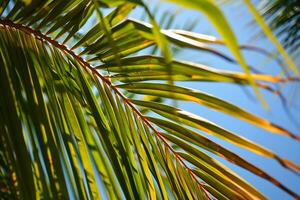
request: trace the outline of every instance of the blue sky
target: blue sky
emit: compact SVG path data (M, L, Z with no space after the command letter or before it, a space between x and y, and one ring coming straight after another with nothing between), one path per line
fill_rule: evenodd
M243 89L239 86L230 84L208 83L182 83L182 85L204 91L233 103L247 110L273 122L299 135L300 129L293 120L289 118L279 98L276 96L266 91L262 91L271 111L264 110L254 96L250 88ZM214 111L193 103L181 103L180 107L210 120L273 151L282 157L300 165L300 143L281 136L269 133L244 122ZM260 47L274 53L274 48L268 40L262 37L255 37L260 30L258 26L251 23L251 15L243 5L239 3L228 4L223 6L223 11L236 35L240 44L249 44ZM217 139L209 137L211 139L234 151L279 180L294 191L300 193L300 177L281 167L276 161L258 156ZM264 180L255 176L248 172L216 157L261 191L271 199L291 199L289 196L271 184ZM241 71L239 66L230 64L212 55L198 51L184 50L176 57L179 59L197 62L221 69L225 69ZM194 11L181 11L174 25L178 27L182 27L184 23L191 23L194 19L197 20L197 25L194 31L200 33L218 36L214 29L204 16ZM277 75L280 71L279 66L274 62L259 54L247 51L244 55L248 63L260 70L267 73ZM297 105L300 99L297 90L294 90L296 85L291 83L283 89L284 95L290 99L288 106L289 111L297 123L300 123L300 105ZM157 13L153 13L159 18L166 11L171 12L179 8L169 4L163 3ZM132 15L132 17L139 17L144 14L138 8ZM224 52L230 55L228 51L223 48ZM300 64L299 60L297 60L296 64ZM154 7L155 3L149 6Z

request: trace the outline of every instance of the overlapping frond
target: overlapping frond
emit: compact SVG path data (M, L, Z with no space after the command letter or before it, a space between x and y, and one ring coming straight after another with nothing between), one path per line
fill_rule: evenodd
M279 37L282 37L284 47L288 49L292 52L298 49L300 44L299 41L299 23L300 19L299 10L300 3L298 2L300 1L292 0L287 1L280 0L276 1L265 1L260 5L262 13L270 23L270 26L275 32Z
M272 91L270 84L289 81L298 79L289 77L284 78L263 74L253 74L250 79L248 73L219 70L202 64L175 60L162 52L163 56L135 55L151 46L155 48L168 48L168 43L183 48L188 48L209 53L233 63L242 63L246 71L250 69L240 56L240 48L233 39L233 34L223 31L225 42L182 30L160 29L157 24L150 24L125 17L137 6L146 7L141 1L109 0L77 0L73 1L57 0L3 1L0 5L0 134L0 193L4 198L25 199L185 199L267 199L264 195L232 171L216 160L209 156L208 151L265 179L295 198L300 196L270 175L230 150L207 138L204 134L210 134L261 156L275 160L286 169L298 174L300 167L270 151L204 118L165 104L143 99L143 97L154 96L164 100L169 99L194 102L245 121L273 133L288 137L300 141L300 137L231 103L198 90L177 86L172 82L187 81L226 82L243 85L250 85ZM208 45L212 44L229 44L230 49L234 52L234 59ZM200 1L196 6L208 5L220 14L220 10L208 1ZM269 54L262 50L243 46L249 49ZM151 111L147 115L143 114L145 110ZM159 37L165 38L163 42L159 41Z

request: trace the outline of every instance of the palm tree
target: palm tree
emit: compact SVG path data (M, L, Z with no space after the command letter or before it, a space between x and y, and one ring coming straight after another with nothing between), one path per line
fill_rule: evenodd
M239 49L249 49L265 54L265 50L249 46L239 46L220 8L210 1L204 0L181 0L173 1L184 7L194 9L206 15L224 40L184 30L161 29L147 5L138 0L10 0L2 0L0 4L0 109L0 199L180 199L267 199L264 195L211 155L216 155L266 180L296 199L300 198L298 194L288 188L269 174L230 150L207 138L208 134L264 157L274 159L281 166L297 174L300 172L300 167L267 149L200 116L189 113L176 107L176 101L186 101L196 103L245 121L267 131L300 141L300 137L231 103L201 91L179 86L182 81L231 83L252 88L263 105L260 89L276 93L270 84L299 80L295 77L285 76L279 77L266 74L251 74L251 68L244 60ZM229 62L239 64L245 72L224 71L197 63L175 60L170 46L206 52ZM149 18L151 23L126 18L135 7L142 8ZM209 44L225 45L232 52L233 58L213 48ZM158 55L141 54L152 47L159 49Z

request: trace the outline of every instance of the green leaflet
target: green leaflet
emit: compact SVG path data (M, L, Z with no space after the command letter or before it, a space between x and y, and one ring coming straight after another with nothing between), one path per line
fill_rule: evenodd
M12 165L11 169L15 174L16 178L22 180L18 182L20 184L15 190L19 193L18 198L35 198L36 196L35 191L29 188L34 186L31 165L31 161L29 156L26 152L26 142L22 135L23 132L20 118L19 118L16 106L16 97L13 92L12 88L15 87L12 82L17 79L9 71L9 67L11 63L4 63L4 52L2 52L3 47L5 43L1 43L1 50L0 54L1 58L1 67L0 71L1 91L8 91L2 94L3 96L0 100L1 105L6 105L1 112L1 120L2 126L6 126L6 131L0 134L5 138L9 150L11 150L6 153L10 154ZM20 160L13 157L13 153L20 156ZM12 89L10 89L1 87L5 85ZM22 175L21 166L23 167L23 171L24 175ZM19 138L19 140L16 139Z
M115 79L124 82L134 82L152 80L167 80L167 76L171 73L174 81L204 81L227 82L243 84L250 84L246 74L229 71L221 70L204 65L190 62L173 60L171 64L172 64L172 70L170 73L164 62L163 58L156 56L146 55L144 56L138 56L126 58L121 59L121 66L113 62L111 62L98 66L97 69L109 70L110 72L114 72L119 74L111 75L112 79ZM252 76L255 81L276 82L284 81L278 77L262 74L253 74Z
M257 154L260 155L277 160L279 164L288 169L299 174L300 168L298 165L294 164L287 160L281 158L274 153L258 145L223 128L201 117L185 111L169 106L153 102L149 102L133 100L134 104L141 106L151 109L152 111L177 123L184 124L213 135ZM190 136L185 139L187 140L192 139L195 143L195 139L196 140L201 142L196 144L202 144L202 148L208 148L218 155L239 165L243 163L243 161L237 161L239 156L232 154L225 149L200 135L190 130L175 124L171 122L153 118L150 118L150 120L168 131L175 128L178 132L185 133Z
M300 140L299 137L280 127L256 116L248 112L241 108L211 95L195 90L177 86L172 86L164 84L154 83L136 83L132 84L127 84L119 85L118 88L123 88L130 92L141 94L146 94L154 96L158 96L173 99L195 102L203 105L213 109L217 111L222 112L235 117L243 120L261 128L274 133L290 137L296 140Z
M59 28L64 26L68 23L73 25L73 23L70 23L71 21L77 18L77 20L81 18L78 18L77 14L84 12L85 7L88 2L89 1L85 0L83 1L75 7L63 17L59 17L56 23L48 30L46 34L48 34L52 33L58 29ZM63 28L62 31L65 31Z
M126 105L125 110L126 108L126 113L128 117L128 119L127 123L129 123L130 128L130 132L132 140L136 150L140 165L141 165L141 169L143 173L144 181L144 183L148 189L147 188L148 194L147 195L149 199L156 199L156 192L153 180L152 179L151 174L148 163L147 162L147 156L145 151L139 138L140 137L142 137L139 135L145 134L143 130L140 128L138 133L137 130L134 126L135 123L133 122L132 115L129 109Z
M106 18L109 23L110 21L110 25L113 26L122 20L123 20L124 17L128 15L130 11L134 8L135 5L133 4L127 3L119 6L109 14L103 18ZM97 24L88 31L77 43L73 45L72 49L74 49L83 45L85 45L90 43L93 41L94 41L103 34L103 29L101 29L101 22L100 22Z
M267 180L284 191L291 195L295 197L297 196L297 194L290 190L277 180L262 170L254 166L253 166L251 170L251 172L262 178ZM202 154L202 152L197 148L196 148L185 141L173 136L174 135L168 135L164 134L170 141L177 145L190 154L191 154L196 157L200 157Z
M122 173L122 166L119 160L119 157L117 153L118 153L116 149L113 145L114 140L109 137L111 130L107 120L99 104L97 99L93 93L90 85L87 81L87 75L83 74L84 73L79 70L81 70L79 65L78 67L79 71L81 75L79 77L82 83L83 90L85 94L86 99L90 108L91 113L94 118L96 122L96 124L98 131L102 134L98 134L100 140L103 145L106 152L109 156L109 159L112 164L113 162L112 166L114 169L115 174L116 172L116 177L118 178L120 186L122 187L124 194L127 198L130 198L131 194L131 189L129 185L128 186L126 182L128 178L127 175Z
M226 195L231 196L241 196L246 199L253 198L266 199L262 194L255 189L248 183L239 177L229 169L214 159L211 158L206 154L198 150L198 156L196 157L192 155L185 153L179 152L179 155L192 164L197 167L194 171L197 176L204 179L213 179L211 181L215 181L214 179L216 179L225 184L230 188L224 190L220 188L219 190ZM202 173L196 173L201 169ZM239 191L238 195L234 190ZM218 182L214 184L219 184ZM233 191L229 189L234 189Z
M134 153L132 150L131 141L131 137L130 130L128 124L127 117L123 108L121 104L118 100L118 99L115 100L110 89L109 89L107 85L103 85L109 100L107 103L110 103L113 109L113 113L110 113L115 116L118 123L114 124L114 126L119 126L119 131L117 128L117 132L116 136L117 140L121 141L119 147L119 151L122 157L123 163L125 166L129 179L133 194L135 198L142 198L143 194L142 191L144 190L142 184L142 176L139 174L141 173L138 168Z
M139 50L146 48L151 45L155 42L155 38L152 33L153 26L150 24L136 20L131 19L127 19L113 27L112 28L113 37L119 46L123 46L118 43L124 44L126 40L127 42L131 39L132 41L129 43L127 43L127 47L130 44L134 45L133 41L135 41L137 47L139 43L145 43L145 45L141 45L143 48L135 48ZM227 56L223 53L216 50L208 47L203 43L180 35L172 31L166 30L160 30L162 35L168 39L172 43L180 47L188 48L198 50L205 51L213 54L227 61L231 62L235 62L233 59ZM108 48L108 46L103 44L107 43L107 37L102 37L82 51L81 54L101 53L101 51L106 53L112 53L109 51L105 52L102 47ZM108 56L99 54L98 59L100 58L106 62L109 62L104 58ZM122 48L119 47L120 53L122 56ZM134 52L138 50L132 51L132 50L128 52ZM124 57L129 54L124 54L123 58ZM126 49L126 46L122 47Z
M247 75L247 77L256 95L262 104L266 109L267 105L261 94L258 89L250 73L251 73L249 68L244 60L243 56L240 52L237 41L234 34L231 29L226 19L220 9L216 6L212 0L175 0L177 1L172 0L168 0L166 1L175 2L183 6L189 8L200 11L202 13L206 15L223 38L228 47L237 60L237 61L241 66Z
M170 122L158 119L153 118L149 118L150 120L168 132L170 134L166 134L162 133L167 139L170 139L170 141L174 141L174 137L172 136L176 136L176 138L184 139L184 141L188 142L188 143L196 145L196 146L209 151L227 160L232 163L241 167L259 176L261 174L262 170L258 168L239 156L233 153L221 146L204 137L197 133L183 127Z
M252 4L250 0L243 0L244 3L247 7L249 11L253 16L255 20L259 25L264 33L273 44L277 50L282 56L289 67L295 74L299 75L299 71L297 67L293 61L284 49L276 37L274 36L272 31L266 23L263 18L258 12Z
M68 126L70 126L70 130L76 139L78 147L78 151L80 155L84 169L88 182L89 186L90 194L93 198L98 199L100 198L98 191L98 188L95 179L95 173L93 170L93 164L90 157L89 151L87 147L87 143L84 137L83 132L84 130L82 122L78 121L77 118L75 111L76 112L73 108L71 103L67 96L66 95L63 99L63 106L65 107L67 115L66 117L68 120Z
M218 98L200 91L177 86L172 86L164 84L154 83L136 83L132 84L127 84L119 85L118 88L123 88L130 92L141 94L145 94L154 96L158 96L173 99L195 102L203 105L213 109L217 111L222 112L235 117L241 119L254 125L261 128L271 132L289 137L294 139L300 141L299 137L282 128L248 112L241 108Z
M166 186L163 182L163 177L158 167L158 163L162 164L162 160L160 156L160 154L158 154L157 146L153 145L153 140L149 130L148 131L148 127L142 125L140 121L140 119L135 113L134 115L134 119L136 122L140 137L141 140L146 153L148 158L149 158L149 165L152 173L158 185L162 198L163 199L169 199L166 189L167 184ZM159 158L161 160L157 161L155 158L155 156ZM126 111L129 112L129 108L126 106ZM149 143L147 142L150 141Z

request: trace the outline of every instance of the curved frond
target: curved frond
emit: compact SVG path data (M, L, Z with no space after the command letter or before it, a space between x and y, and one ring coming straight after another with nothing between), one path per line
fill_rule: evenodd
M3 1L0 5L0 157L0 196L9 199L216 199L267 199L262 193L211 155L218 156L268 181L291 196L299 199L299 195L266 172L229 149L208 138L206 134L216 137L256 154L276 161L280 165L296 174L300 174L300 167L269 150L201 116L196 115L167 104L168 100L193 102L252 124L269 132L278 134L299 142L300 136L287 130L219 97L179 85L183 81L229 83L244 86L252 86L278 94L281 93L272 89L273 84L299 80L294 77L279 77L261 73L250 74L250 65L246 64L241 56L241 49L250 49L268 56L268 52L254 47L238 45L228 24L221 23L225 20L219 8L209 1L194 1L197 9L207 14L222 34L224 41L190 32L186 30L161 29L148 8L142 1L108 0L77 0L73 1L55 0L12 1ZM172 55L171 45L212 54L231 63L241 64L246 72L225 71L199 63L177 60ZM149 16L151 24L127 17L135 7L141 7ZM227 44L235 57L230 57L210 44ZM140 55L151 46L153 54L159 49L162 55ZM187 1L181 0L181 4L191 6ZM214 13L208 13L208 8L213 8ZM223 21L216 23L221 15Z

